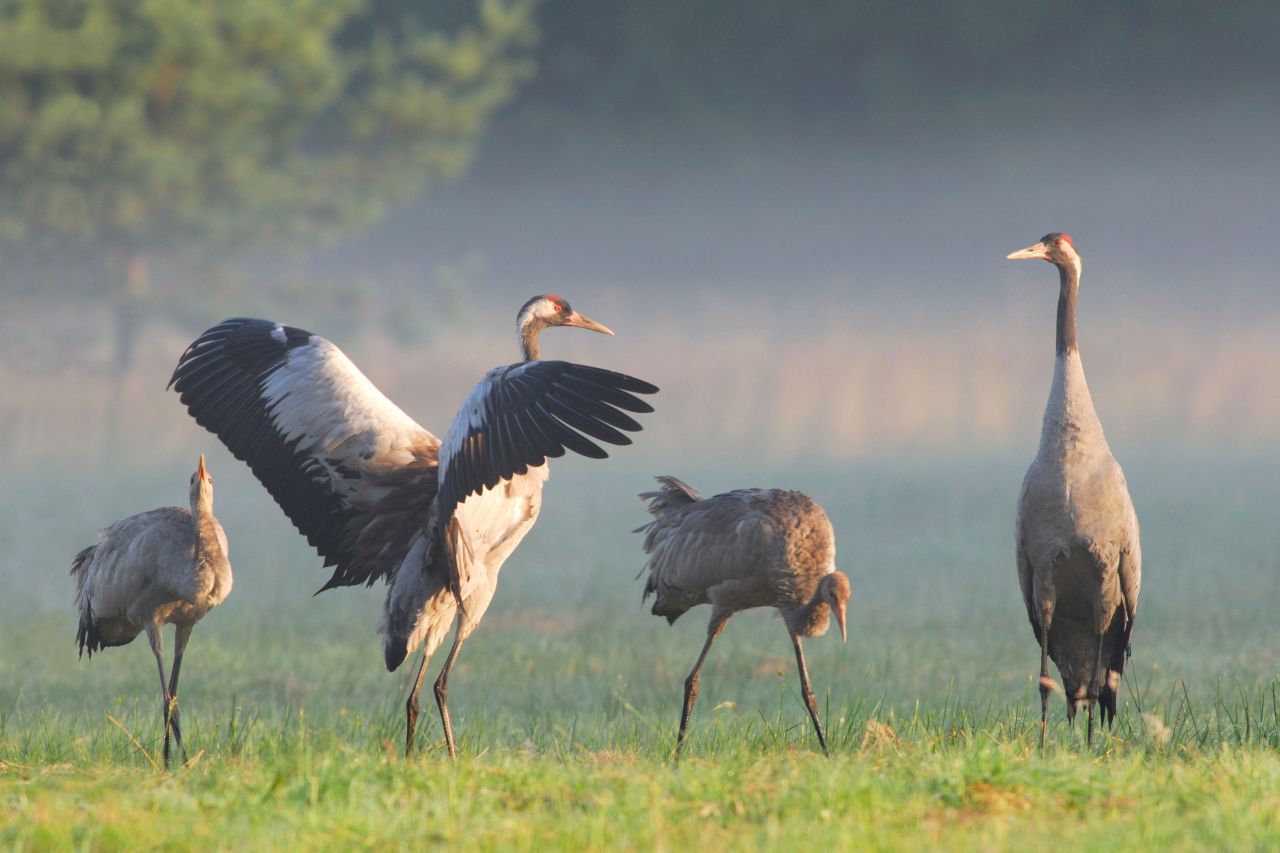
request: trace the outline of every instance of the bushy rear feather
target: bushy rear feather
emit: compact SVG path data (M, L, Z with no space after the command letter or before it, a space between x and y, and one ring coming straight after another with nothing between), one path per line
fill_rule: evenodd
M76 600L80 607L80 617L75 641L78 647L78 655L82 656L87 651L90 657L103 646L94 628L94 620L90 603L83 595L83 589L87 567L97 547L96 544L85 547L73 558L70 573L75 578L77 591Z
M648 512L656 518L663 515L667 510L677 506L684 506L701 500L702 496L697 490L672 475L659 475L655 478L661 486L660 490L640 493L639 497L643 500L649 500ZM633 532L639 532L645 528L642 527Z

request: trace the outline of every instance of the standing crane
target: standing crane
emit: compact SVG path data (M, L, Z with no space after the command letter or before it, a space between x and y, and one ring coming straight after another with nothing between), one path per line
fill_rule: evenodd
M686 681L677 744L680 753L698 688L699 674L710 648L734 612L756 607L776 607L786 624L794 648L804 701L824 753L828 752L802 646L802 638L824 635L833 613L843 641L846 637L846 605L851 593L847 576L835 569L834 531L822 507L801 492L772 489L738 490L703 499L697 491L673 476L658 476L659 490L640 494L655 519L635 531L645 533L643 547L648 557L644 598L655 595L652 613L667 618L669 625L694 606L710 602L712 609L705 643Z
M516 317L523 361L490 370L467 396L441 442L384 396L333 343L308 331L265 320L231 318L205 331L182 355L170 381L191 415L248 465L297 528L335 571L322 589L386 580L389 586L379 626L387 669L392 672L420 645L424 656L406 704L406 755L411 754L427 660L456 623L453 645L433 687L450 756L457 754L446 698L448 678L463 643L478 624L494 594L500 567L536 522L549 459L570 450L593 459L608 456L595 441L625 446L641 425L626 413L650 413L653 407L634 395L656 393L656 386L624 374L569 362L539 360L538 334L551 325L614 333L572 309L564 298L548 294L528 299Z
M1041 649L1040 691L1042 702L1041 747L1045 739L1048 697L1053 684L1048 675L1048 659L1052 657L1061 674L1069 721L1083 704L1088 709L1087 743L1092 744L1094 703L1100 704L1103 723L1112 725L1117 711L1117 693L1128 650L1141 586L1141 554L1138 522L1122 470L1110 451L1088 390L1076 339L1076 305L1082 262L1070 235L1054 232L1033 245L1007 255L1007 260L1043 259L1058 267L1060 283L1057 317L1055 372L1044 417L1039 449L1025 476L1018 507L1016 552L1020 585L1029 620Z
M162 714L164 725L163 754L166 768L170 761L170 735L184 756L179 719L177 685L183 656L193 626L229 595L233 580L225 532L213 514L213 485L202 454L190 481L189 508L167 507L132 515L103 530L99 542L78 552L70 570L76 582L76 606L80 614L76 640L81 655L129 643L144 629L157 663L163 699ZM164 667L162 629L167 623L175 626L173 663L167 684Z

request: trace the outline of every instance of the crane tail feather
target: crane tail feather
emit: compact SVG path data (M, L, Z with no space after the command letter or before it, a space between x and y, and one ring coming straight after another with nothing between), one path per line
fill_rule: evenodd
M668 510L675 507L687 505L702 500L702 495L695 489L674 476L668 475L659 475L655 477L660 486L659 490L640 493L639 498L650 501L648 510L654 517L659 517Z

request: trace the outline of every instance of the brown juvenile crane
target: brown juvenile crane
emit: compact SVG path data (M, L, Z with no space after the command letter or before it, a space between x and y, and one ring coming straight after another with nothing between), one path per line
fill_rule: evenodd
M157 663L162 691L164 731L163 752L166 767L170 760L170 735L185 758L179 721L177 686L183 655L193 627L208 611L225 600L233 585L225 532L213 514L213 485L202 454L190 481L189 508L167 507L133 515L106 528L97 544L84 548L74 559L70 573L75 577L79 624L76 639L81 654L130 643L144 629ZM175 626L173 663L167 684L164 670L162 630L167 623Z
M794 647L803 698L824 753L828 752L802 646L802 638L824 635L833 613L843 641L846 637L846 606L851 592L847 576L835 569L834 532L822 507L801 492L772 489L744 489L705 498L674 476L658 476L659 490L640 494L655 519L635 531L645 533L643 549L649 555L644 598L654 593L653 614L666 617L670 624L695 605L711 603L712 609L705 643L686 681L677 744L679 755L697 694L700 670L712 644L735 612L756 607L776 607L785 622Z
M1128 650L1141 586L1141 554L1138 522L1122 470L1111 453L1089 393L1076 339L1076 306L1082 261L1069 234L1054 232L1029 247L1009 254L1006 259L1043 259L1058 267L1060 284L1057 319L1055 372L1044 417L1039 449L1025 477L1018 506L1016 555L1020 585L1030 622L1041 649L1040 691L1042 702L1041 746L1045 737L1048 697L1053 684L1048 675L1048 659L1052 657L1061 675L1070 721L1082 704L1088 708L1087 742L1092 743L1094 702L1101 706L1102 722L1111 726L1117 712L1117 693Z
M406 704L406 755L412 751L427 660L456 623L455 638L433 689L449 753L457 754L447 703L447 681L463 643L478 624L495 593L499 569L538 519L548 459L570 450L595 459L608 455L595 441L626 446L641 425L627 414L653 411L638 395L657 392L656 386L624 374L565 361L539 360L538 335L548 327L583 328L612 336L611 330L573 310L565 299L549 293L527 300L516 317L522 361L490 370L463 401L442 441L415 421L380 392L335 344L311 332L266 320L231 318L205 331L182 355L170 381L197 422L217 435L238 458L246 462L293 523L335 571L323 589L385 580L389 586L379 626L386 667L393 672L416 647L423 647L422 661Z

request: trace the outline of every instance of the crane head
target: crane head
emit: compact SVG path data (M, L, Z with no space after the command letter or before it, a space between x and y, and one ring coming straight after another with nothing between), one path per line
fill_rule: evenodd
M555 294L545 294L531 298L519 312L517 323L522 331L531 326L566 326L586 329L609 335L614 334L609 328L588 318L571 308L567 300Z
M1080 258L1073 241L1069 234L1062 232L1053 232L1046 235L1037 243L1006 255L1006 260L1041 259L1060 267L1078 265Z
M200 454L197 470L191 475L189 496L193 511L197 504L202 502L211 505L213 485L211 477L205 465L204 455Z
M847 603L851 596L851 587L847 576L841 572L835 571L824 576L820 582L819 591L821 599L827 603L836 621L843 642L847 642L846 611Z
M615 334L607 327L596 322L572 309L567 300L555 294L545 294L532 298L522 306L517 318L517 328L525 360L537 359L538 355L537 339L541 330L549 326L563 326L586 329L609 335Z

